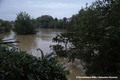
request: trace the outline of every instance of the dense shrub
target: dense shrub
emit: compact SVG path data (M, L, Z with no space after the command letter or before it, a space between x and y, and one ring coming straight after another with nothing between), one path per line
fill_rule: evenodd
M10 31L12 27L13 26L11 26L9 21L6 21L0 20L0 33L6 32L10 32Z
M23 51L19 51L19 50L15 48L11 49L5 48L0 48L0 80L67 80L66 76L68 73L68 71L64 71L64 69L63 64L58 64L57 61L58 63L57 57L53 56L53 54L52 53L47 55L43 55L43 53L41 50L41 54L42 56L37 58L33 56L28 54L27 52Z
M31 19L30 15L29 15L25 12L20 12L17 16L16 20L15 21L15 26L14 30L17 34L21 35L34 34L36 33L34 23L33 25L34 21L35 20Z
M73 60L76 58L78 58L84 61L85 63L85 67L84 65L86 75L91 76L95 75L96 76L119 76L120 78L120 13L120 0L98 0L88 7L86 4L86 7L81 9L78 14L72 16L70 23L71 25L67 31L67 36L61 35L61 34L56 36L58 37L53 38L53 41L58 43L57 45L53 46L55 52L57 52L59 51L58 55L61 55L60 51L61 52L63 52L65 48L63 46L62 48L60 47L56 48L58 45L59 43L59 46L65 44L65 42L68 38L69 43L72 43L69 48L69 49L66 48L67 49L66 52L67 57L71 60Z

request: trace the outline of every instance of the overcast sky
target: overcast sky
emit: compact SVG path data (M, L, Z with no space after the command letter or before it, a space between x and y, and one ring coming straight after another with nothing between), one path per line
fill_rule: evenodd
M7 20L15 20L16 18L16 14L17 14L22 11L26 11L31 17L36 18L42 15L50 15L54 17L52 18L58 17L56 18L60 19L64 17L67 17L68 18L72 16L73 14L77 14L78 12L81 8L82 7L84 7L87 2L89 5L93 2L97 0L0 0L0 19Z

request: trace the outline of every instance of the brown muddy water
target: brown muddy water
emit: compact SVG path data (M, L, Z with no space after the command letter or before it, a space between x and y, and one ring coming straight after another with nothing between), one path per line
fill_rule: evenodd
M9 33L4 33L0 34L0 39L6 40L9 39L13 39L10 41L20 41L20 43L13 44L17 47L22 50L25 51L29 52L29 54L33 54L31 55L38 57L40 56L40 52L35 49L38 49L39 48L43 50L44 53L48 53L52 52L49 47L51 45L57 44L52 42L52 38L56 36L56 35L61 33L64 32L65 32L65 30L57 29L37 29L38 31L39 32L35 35L17 35L12 31ZM84 71L82 68L81 63L81 61L79 60L75 60L75 62L73 63L69 62L71 63L68 63L68 59L66 58L59 58L59 62L61 63L65 63L66 69L70 71L70 74L66 77L68 77L68 80L94 80L92 79L76 79L76 76L85 76Z

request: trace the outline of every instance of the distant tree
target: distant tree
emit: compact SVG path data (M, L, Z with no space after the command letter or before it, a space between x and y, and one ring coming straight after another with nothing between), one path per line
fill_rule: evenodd
M55 21L58 21L57 17L56 19L55 17Z
M53 20L52 16L47 15L43 15L43 16L37 18L38 27L45 28L49 28L49 24L52 20L53 22Z
M56 24L56 21L51 21L48 25L49 28L54 28Z
M67 22L67 18L65 16L63 19L64 22Z
M0 23L1 22L4 20L0 19Z
M33 25L36 29L37 27L37 20L33 18L31 20L34 25Z
M31 19L30 15L29 15L25 12L20 12L17 16L16 20L15 21L15 26L14 31L18 34L22 35L29 34L35 34L36 31L35 30L33 22Z
M57 18L53 19L52 16L46 15L42 15L44 16L39 17L35 20L37 20L37 26L41 28L53 28L66 29L69 25L68 26L69 22L67 22L67 18L65 17L62 19L58 20Z
M65 16L64 18L57 21L56 22L56 28L63 29L67 29L69 26L69 22L67 22L67 18Z
M58 20L56 23L56 28L60 29L64 27L64 22L62 20Z
M3 32L9 32L11 30L11 26L9 21L6 21L0 20L0 33Z

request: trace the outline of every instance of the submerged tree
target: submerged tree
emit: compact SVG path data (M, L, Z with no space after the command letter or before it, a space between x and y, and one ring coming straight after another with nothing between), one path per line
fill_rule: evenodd
M16 20L15 21L15 26L14 31L18 34L22 35L29 34L35 34L36 31L35 30L33 22L31 19L30 15L29 15L25 12L20 12L17 16Z

